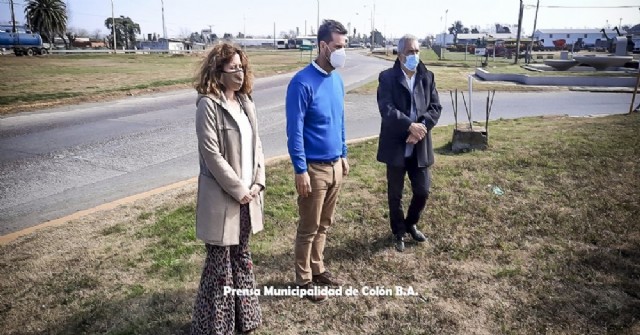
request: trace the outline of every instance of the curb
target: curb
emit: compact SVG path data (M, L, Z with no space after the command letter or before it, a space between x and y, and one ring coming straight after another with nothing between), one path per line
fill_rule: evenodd
M78 219L94 213L115 209L119 206L133 203L140 200L185 186L197 183L197 177L193 177L188 179L150 190L113 201L88 209L78 211L72 214L56 219L48 221L5 235L0 236L0 245L5 245L19 238L33 233L44 228L61 226L70 221ZM265 159L265 166L268 166L289 160L289 154L285 155L280 155ZM378 138L378 135L349 140L347 143L348 145L361 143L369 140Z

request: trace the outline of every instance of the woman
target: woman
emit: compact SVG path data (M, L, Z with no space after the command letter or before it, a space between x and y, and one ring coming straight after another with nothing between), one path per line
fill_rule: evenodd
M196 217L196 236L205 242L207 254L196 300L192 322L192 334L232 334L236 331L249 333L261 324L261 314L257 297L225 293L223 288L255 290L255 283L248 243L250 233L255 233L263 229L263 191L265 184L264 158L258 132L254 103L250 96L252 88L252 76L246 54L240 49L227 42L215 46L205 58L199 71L195 87L199 94L197 99L196 128L200 161Z

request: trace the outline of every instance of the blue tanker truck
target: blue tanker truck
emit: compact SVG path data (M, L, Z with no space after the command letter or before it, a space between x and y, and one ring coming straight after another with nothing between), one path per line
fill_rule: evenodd
M42 39L38 33L34 33L26 29L26 27L16 27L16 33L12 32L12 26L2 25L0 27L0 48L13 49L16 56L21 56L25 55L29 56L38 55L45 55L48 53L48 49L43 46Z

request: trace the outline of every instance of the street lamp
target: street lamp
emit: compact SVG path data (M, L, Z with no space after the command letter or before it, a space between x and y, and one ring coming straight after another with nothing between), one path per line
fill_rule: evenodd
M447 21L448 9L446 9L445 14L445 20L443 36L443 40L441 52L441 58L444 59L444 53L446 49L446 45L447 27Z
M115 26L114 9L113 0L111 0L112 14L112 26L113 44L113 48L115 54L116 52L116 39L117 41L116 35Z
M373 51L374 49L375 39L375 1L374 1L372 10L371 15L371 49L369 50Z
M162 19L163 33L163 37L166 41L167 39L167 32L165 23L164 10L164 0L161 0L162 10Z

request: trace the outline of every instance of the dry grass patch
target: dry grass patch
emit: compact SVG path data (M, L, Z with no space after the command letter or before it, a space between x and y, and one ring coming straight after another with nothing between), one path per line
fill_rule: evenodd
M329 269L343 277L352 288L410 286L417 292L415 296L378 296L334 297L321 306L293 297L261 297L265 325L256 334L605 334L637 334L640 330L640 205L639 114L601 118L532 118L491 122L491 150L455 156L448 150L452 127L436 128L433 133L438 155L433 171L433 187L428 209L420 224L430 240L426 245L409 244L405 253L395 253L390 240L383 165L375 161L376 140L349 147L352 175L347 179L340 197L335 224L329 235L326 259ZM97 333L120 334L186 334L205 248L194 240L194 185L106 213L96 214L63 227L48 229L1 247L0 278L0 328L7 334L40 334ZM269 166L265 231L251 238L258 287L268 286L285 287L293 283L292 252L297 216L291 166L287 162ZM506 192L501 197L490 191L495 184Z
M203 54L184 55L140 54L113 55L109 54L97 55L51 55L44 57L17 57L10 55L0 57L0 70L6 78L12 79L0 82L0 114L81 102L93 102L133 95L179 89L189 87ZM307 58L301 57L296 51L259 51L249 50L248 52L257 78L293 71L307 64Z

